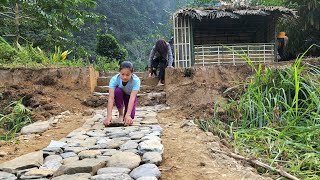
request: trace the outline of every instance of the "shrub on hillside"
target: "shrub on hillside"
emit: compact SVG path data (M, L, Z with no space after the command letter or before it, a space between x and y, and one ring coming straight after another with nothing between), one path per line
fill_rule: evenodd
M98 36L98 40L96 50L97 54L108 57L110 59L115 59L120 62L125 60L127 58L128 54L127 50L124 48L119 44L114 36L110 34L101 34L99 35Z
M9 44L1 37L0 38L0 62L10 62L15 54L16 53L14 48Z

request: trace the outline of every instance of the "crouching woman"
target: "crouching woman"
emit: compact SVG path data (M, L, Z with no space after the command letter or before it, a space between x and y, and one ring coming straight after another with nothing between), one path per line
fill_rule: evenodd
M102 123L107 127L111 123L112 119L112 112L114 101L119 113L119 122L124 122L124 126L132 125L135 114L136 107L137 103L137 95L140 88L141 83L139 77L133 74L133 67L132 63L128 61L125 61L120 64L120 73L112 77L109 83L109 95L107 109L107 116Z

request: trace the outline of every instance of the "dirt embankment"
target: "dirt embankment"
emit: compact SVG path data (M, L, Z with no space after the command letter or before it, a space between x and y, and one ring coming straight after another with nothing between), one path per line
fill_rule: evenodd
M10 108L6 108L11 102L19 100L23 98L23 104L28 108L32 110L33 118L36 121L41 120L45 120L64 111L68 110L73 112L77 112L85 107L81 103L87 96L91 94L95 82L98 75L91 67L87 68L55 68L33 69L6 69L4 68L0 69L0 94L1 92L0 101L0 114L6 114L10 112Z
M253 74L252 69L246 65L235 66L221 65L222 66L197 67L185 70L179 69L168 70L166 74L166 88L167 104L174 107L181 107L181 109L189 118L196 119L209 117L212 114L215 103L223 104L226 103L226 98L230 97L234 98L236 94L242 92L236 92L241 89L235 89L226 93L224 93L227 89L245 81Z

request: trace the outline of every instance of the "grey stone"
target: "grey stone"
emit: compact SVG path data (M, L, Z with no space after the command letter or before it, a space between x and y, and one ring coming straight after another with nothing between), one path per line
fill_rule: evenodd
M93 130L86 133L86 134L91 137L106 137L106 133L104 131L100 130Z
M25 126L21 129L21 134L25 134L40 133L44 132L50 128L50 123L47 121L41 121L43 122L38 122Z
M97 144L105 144L110 141L112 140L107 137L103 137L99 139L96 143Z
M136 180L158 180L156 177L152 176L142 176L144 177L140 177Z
M69 157L64 159L63 162L64 165L74 162L79 160L79 157L77 156L72 156L74 157Z
M161 173L157 166L153 164L144 164L132 170L130 174L129 174L132 178L137 179L141 177L147 176L151 176L159 178L161 174Z
M102 154L105 156L111 156L115 154L121 152L115 149L106 149L106 151Z
M77 134L79 135L76 135L70 138L73 140L84 140L90 136L82 134L81 134Z
M33 169L38 169L38 167L33 167L33 168L21 170L17 171L15 175L19 178L27 172Z
M99 175L93 176L92 175L91 180L134 180L127 174L103 174Z
M142 141L147 140L156 140L161 142L161 138L157 136L152 136L149 135L145 136L141 139Z
M93 138L87 138L87 139L80 141L79 140L80 146L86 147L93 146L96 144L97 140Z
M51 156L47 156L44 161L45 163L51 161L63 162L62 161L62 157L59 155L49 155Z
M85 159L83 160L71 162L60 167L58 170L54 175L57 176L65 174L69 174L86 173L91 173L92 175L96 173L98 169L99 169L105 166L105 161L100 159Z
M107 149L114 149L118 148L123 144L126 142L119 140L112 140L106 143L107 147Z
M10 173L5 172L1 172L0 170L0 180L15 180L18 178L16 176Z
M142 139L140 138L144 137L145 134L141 132L133 132L129 134L129 137L134 140L138 139Z
M131 170L127 168L117 167L105 167L107 168L103 168L99 169L97 173L98 175L103 174L117 173L124 174L128 174Z
M63 152L61 148L59 147L47 147L43 149L44 154L45 153L48 152L56 153L54 154L59 154ZM47 153L49 154L51 153Z
M119 153L112 155L107 164L108 167L122 167L132 169L139 166L141 160L140 156L135 154L131 152L119 152Z
M123 144L120 146L120 150L137 149L136 148L138 147L138 143L133 141L127 141L127 142Z
M94 158L98 155L101 155L101 151L97 150L87 150L80 152L78 155L80 159L90 158Z
M77 154L73 152L65 152L67 153L63 153L59 155L64 159L71 157L77 156Z
M140 142L138 146L138 150L142 153L149 152L157 152L161 154L163 153L163 146L160 141L154 140L147 140Z
M148 152L144 153L142 158L142 162L147 163L153 164L160 165L161 161L162 161L162 157L160 153L156 152Z
M66 147L64 151L65 152L73 152L77 154L78 153L85 150L89 150L88 149L87 147Z
M44 169L33 169L27 172L22 176L21 177L22 180L24 178L25 179L30 177L30 179L34 177L38 177L43 178L50 176L52 176L55 171L55 170L50 169L46 169L42 168Z
M91 176L91 174L87 173L80 173L76 174L68 175L57 176L59 177L55 177L51 180L89 180Z
M107 147L107 144L97 144L88 148L91 150L104 149L108 148Z
M15 173L18 170L28 169L33 167L37 167L41 166L42 163L43 165L43 152L41 151L36 151L38 152L33 152L16 158L10 161L5 162L1 164L0 165L0 170L11 173Z
M60 166L62 166L61 162L57 161L48 161L44 163L40 168L44 168L49 169L54 171L58 170Z

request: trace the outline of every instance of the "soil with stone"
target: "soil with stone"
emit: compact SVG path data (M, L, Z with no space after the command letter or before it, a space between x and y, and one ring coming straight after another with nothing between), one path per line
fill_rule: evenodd
M191 109L171 108L167 107L162 111L155 114L155 118L159 123L162 129L161 141L164 146L161 163L158 161L151 163L137 162L126 169L120 169L127 174L132 173L132 170L139 167L144 164L154 164L157 166L145 167L151 169L155 169L154 177L158 178L157 167L161 175L160 179L266 179L257 174L253 168L224 155L211 153L208 148L212 147L227 151L228 150L218 137L202 131L188 118L190 114L202 114L202 109ZM32 87L2 87L0 92L6 92L0 101L0 109L4 109L10 101L18 99L25 96L30 97L25 105L32 110L34 119L40 122L59 116L64 112L68 112L63 118L59 119L49 128L41 133L36 135L22 135L9 142L0 141L0 163L4 163L26 154L41 150L46 153L46 158L58 153L53 149L49 149L53 142L73 137L70 133L76 131L86 125L90 120L93 121L91 125L96 127L105 134L115 128L124 128L122 127L112 127L106 128L102 126L101 118L93 120L96 114L105 115L106 98L98 98L83 90L71 91L62 88L45 86ZM76 154L79 159L88 159L85 157L99 157L105 160L114 152L102 151L98 152L93 149L89 150L82 150L80 155ZM137 154L139 144L142 140L129 142L127 145L135 148L127 149L126 150L130 157L136 157L130 153ZM140 102L140 107L146 110L151 107L158 107L149 102L150 98L145 96L139 98ZM61 151L57 148L61 157L65 156L72 159L76 150L67 150ZM59 173L54 175L66 179L68 175L61 176L69 171L74 171L73 166L70 167L63 167ZM95 164L90 167L97 167L93 171L97 172L105 166L98 160L84 163ZM118 151L124 143L121 143L105 149L113 149ZM151 131L152 127L143 126L147 129L134 129L134 132L145 131ZM93 175L84 173L77 176L87 179ZM160 91L164 91L163 86L162 89L148 89L147 92ZM97 145L97 141L91 140L83 143L95 143L90 145ZM79 138L89 135L87 133L75 135ZM118 169L105 169L102 171L121 171ZM58 164L62 162L59 157L53 164ZM79 141L70 140L68 143L79 143ZM43 165L53 157L48 159L43 159ZM29 175L40 173L36 170ZM98 101L101 104L93 103L86 103ZM121 179L129 178L124 175ZM90 138L96 136L91 134ZM159 102L164 102L160 98ZM98 139L102 141L103 137ZM47 171L45 173L52 173Z

